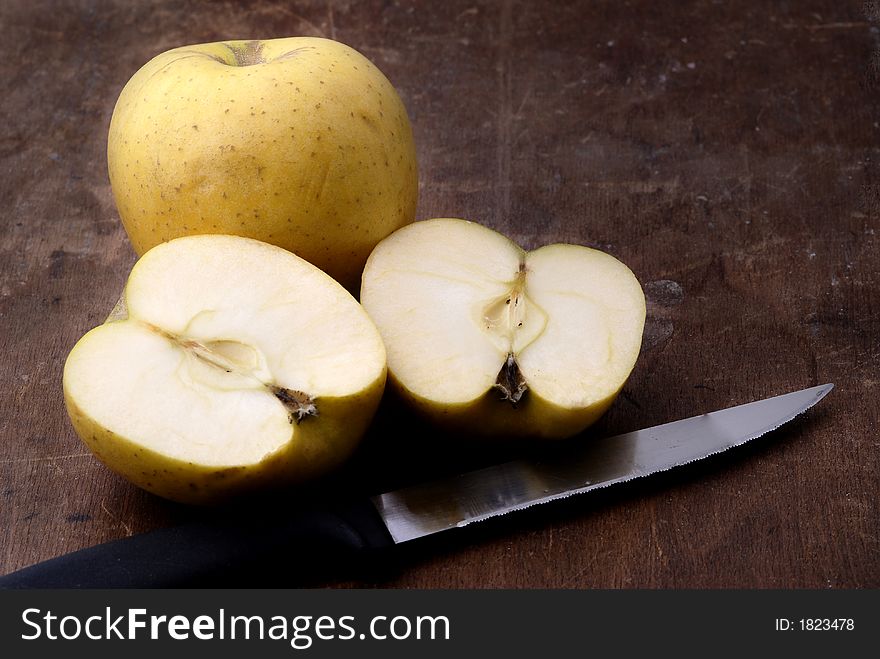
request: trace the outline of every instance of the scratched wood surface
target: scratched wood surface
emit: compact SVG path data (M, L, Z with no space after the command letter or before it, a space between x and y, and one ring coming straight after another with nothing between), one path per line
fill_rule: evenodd
M577 242L605 249L629 264L645 286L649 313L642 356L621 398L592 432L622 432L824 382L838 387L819 407L772 438L677 472L525 513L404 549L389 572L367 580L329 581L333 585L378 584L391 587L879 587L878 425L880 389L880 183L878 179L880 11L874 3L807 0L798 3L618 0L571 2L269 2L240 3L6 0L0 6L6 54L0 60L0 210L0 574L75 549L200 515L134 489L97 462L75 437L64 411L60 383L64 357L79 337L106 317L135 259L113 205L105 163L107 127L116 97L129 76L155 54L178 45L231 38L321 35L345 41L372 59L400 90L414 125L420 163L421 193L418 217L459 216L483 222L532 247L555 241ZM346 470L318 488L289 494L291 500L320 496L322 486L369 492L489 460L512 449L470 447L435 434L390 404L383 411L363 450Z

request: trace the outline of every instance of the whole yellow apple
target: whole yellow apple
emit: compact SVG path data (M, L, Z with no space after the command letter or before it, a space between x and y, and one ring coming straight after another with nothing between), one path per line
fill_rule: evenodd
M254 41L231 41L180 47L158 55L135 73L122 91L112 116L108 144L108 165L112 191L124 226L139 256L163 241L190 234L233 234L257 239L288 249L322 269L354 291L369 253L382 238L414 219L418 190L416 155L411 128L404 105L390 82L374 65L352 48L331 40L305 37Z

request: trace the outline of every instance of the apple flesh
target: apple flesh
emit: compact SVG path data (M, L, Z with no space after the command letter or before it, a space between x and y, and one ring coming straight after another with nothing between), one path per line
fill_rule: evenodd
M503 235L477 224L457 219L434 219L405 226L381 242L369 258L363 275L361 301L377 326L386 346L390 379L408 400L433 420L476 435L561 438L574 435L593 423L612 403L632 371L640 350L646 311L644 294L635 276L623 263L603 252L582 246L554 244L527 253Z
M108 166L112 192L124 226L138 255L171 238L195 234L235 234L274 244L299 254L356 292L364 263L375 244L394 230L414 220L418 191L416 156L411 127L403 103L387 78L367 58L341 43L325 39L300 37L259 41L232 41L185 46L160 54L137 71L122 91L112 115L108 140Z
M244 491L314 478L337 466L351 453L366 430L382 395L386 374L384 346L374 325L354 298L328 275L289 252L254 240L231 236L197 236L177 239L151 249L135 264L125 288L124 298L104 324L88 332L74 347L65 364L63 379L65 401L76 432L101 461L137 485L162 497L189 503L211 503Z

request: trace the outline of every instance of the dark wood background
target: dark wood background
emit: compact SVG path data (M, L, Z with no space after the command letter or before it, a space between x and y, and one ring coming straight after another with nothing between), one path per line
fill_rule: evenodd
M179 45L224 39L319 35L342 40L370 57L400 90L414 126L422 177L418 217L460 216L491 225L529 248L560 240L608 250L628 264L645 285L649 314L643 353L623 395L591 433L622 432L825 382L837 387L817 408L772 437L676 472L527 512L406 548L379 581L329 581L336 585L373 584L394 587L786 587L843 588L880 586L878 419L880 391L880 183L878 179L880 8L859 1L746 2L619 0L571 2L179 2L5 0L0 6L0 23L6 50L0 61L0 276L0 574L79 548L202 515L143 493L109 472L77 441L64 410L60 383L64 357L80 336L107 316L135 259L113 205L105 162L107 129L115 101L126 80L153 55ZM384 409L361 454L340 474L317 488L289 493L291 500L321 496L321 486L368 492L499 457L512 449L473 447L436 435L391 405Z

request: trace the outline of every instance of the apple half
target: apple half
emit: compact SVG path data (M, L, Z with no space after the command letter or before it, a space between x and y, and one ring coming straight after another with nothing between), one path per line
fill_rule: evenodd
M576 434L598 419L614 400L633 369L639 354L646 313L645 296L635 276L624 264L606 253L578 245L554 244L527 253L503 235L478 224L458 219L433 219L403 227L378 244L368 260L362 279L361 301L381 333L387 352L390 380L408 401L434 420L474 435L563 438Z
M240 492L313 478L337 466L350 455L368 426L383 393L386 374L385 349L376 328L357 301L330 276L288 251L249 238L206 235L175 239L151 249L133 267L120 303L105 323L87 333L72 349L64 367L63 384L66 403L75 431L101 461L140 487L171 500L193 503L215 502Z

